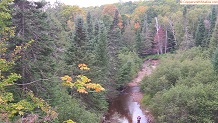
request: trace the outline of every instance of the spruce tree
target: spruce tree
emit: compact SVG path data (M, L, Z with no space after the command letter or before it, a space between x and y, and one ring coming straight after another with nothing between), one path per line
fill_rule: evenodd
M16 62L19 63L15 66L15 70L19 72L22 76L23 77L21 81L20 82L24 84L25 83L36 80L40 79L47 78L49 73L55 72L54 71L55 64L52 55L54 48L54 37L52 37L52 33L50 32L51 28L50 25L51 21L48 17L48 16L42 9L45 5L47 3L41 2L34 2L30 3L29 1L23 0L17 0L14 4L12 20L14 26L16 27L15 32L15 38L10 41L10 45L13 49L17 44L19 46L27 44L31 41L32 42L29 48L23 51L21 58Z
M108 57L107 40L107 34L106 29L103 23L101 22L99 22L99 30L98 35L96 39L97 39L95 43L95 50L94 54L95 58L93 62L94 64L91 71L92 71L93 81L94 81L101 84L102 85L107 89L108 87ZM103 111L105 111L107 108L108 103L107 105L106 97L105 93L92 93L88 95L89 99L89 105L95 109L99 110L100 109Z
M135 47L136 51L140 57L142 55L144 47L144 45L141 38L141 34L139 30L137 30L136 32L136 36L135 40L136 38Z
M214 55L213 53L213 57L212 61L213 67L215 72L218 73L218 48L216 48Z
M70 46L67 50L65 60L68 66L69 65L73 67L75 73L77 70L77 65L81 63L90 64L91 64L89 60L91 60L88 58L90 58L88 54L90 53L87 47L88 47L88 43L86 30L84 26L84 22L82 17L80 16L79 15L76 19L75 26L75 31L74 35L72 32L71 35L69 37L70 42Z
M212 6L212 9L209 17L210 25L210 34L212 34L216 24L217 15L216 8L215 6Z
M211 52L214 52L216 48L218 45L218 23L217 25L218 20L216 23L216 25L214 29L213 33L210 40L209 47Z
M86 19L87 23L86 21L87 25L87 39L90 40L92 39L93 35L93 29L92 18L90 12L88 12L87 15Z
M121 47L120 48L121 43L120 45L121 36L121 32L117 24L118 24L119 20L118 19L119 13L117 9L115 12L115 13L114 17L113 22L110 27L110 29L108 33L108 47L109 53L108 51L109 59L109 74L111 81L115 82L117 80L113 79L116 78L118 70L119 64L119 62L118 53Z
M204 20L202 19L200 19L198 23L198 24L195 36L195 45L198 46L203 46L205 42L205 29Z
M97 44L96 49L96 59L98 63L97 63L99 67L101 67L105 69L107 68L108 62L108 58L107 54L108 56L107 52L108 54L107 45L107 36L106 29L103 24L102 22L100 25L99 35L97 36L99 37L96 46Z
M86 19L87 31L87 36L88 44L88 48L91 52L94 48L94 46L93 42L94 44L93 33L93 27L92 18L90 12L88 12L87 15Z

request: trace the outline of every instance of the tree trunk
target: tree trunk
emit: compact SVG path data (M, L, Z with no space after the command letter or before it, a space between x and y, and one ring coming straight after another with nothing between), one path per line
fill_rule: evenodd
M165 53L167 53L167 47L168 41L167 43L168 38L167 34L167 30L166 28L166 33L165 46Z
M157 17L155 17L156 23L155 28L156 26L156 29L157 33L156 31L157 35L158 47L158 55L163 53L162 50L161 43L160 42L160 38L158 32L159 34L159 26Z
M170 25L172 33L173 33L173 35L175 42L176 47L177 45L177 41L175 31L174 29L172 19L171 21L168 17L168 21Z

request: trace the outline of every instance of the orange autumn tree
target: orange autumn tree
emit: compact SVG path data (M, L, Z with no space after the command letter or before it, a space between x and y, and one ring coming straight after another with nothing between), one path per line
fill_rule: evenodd
M115 16L115 12L119 10L118 9L115 5L111 4L107 5L105 5L102 12L102 15L108 15L113 18ZM120 29L123 28L123 24L121 15L119 13L118 17L118 21L117 25Z
M62 82L63 80L62 84L65 86L72 88L76 88L76 90L80 93L86 93L86 94L90 91L94 90L96 92L104 91L105 90L100 84L92 83L90 79L84 75L77 75L74 81L73 81L72 77L71 77L67 75L66 75L62 77L61 78ZM85 64L79 64L78 66L80 70L83 70L86 71L91 69Z

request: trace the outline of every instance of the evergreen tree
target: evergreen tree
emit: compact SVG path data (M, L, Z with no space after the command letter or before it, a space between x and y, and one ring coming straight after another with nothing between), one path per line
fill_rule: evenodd
M99 21L97 20L95 21L94 32L94 36L97 37L99 33Z
M84 63L89 65L90 64L91 64L89 60L91 60L88 58L90 58L88 50L88 42L87 37L86 30L84 26L84 22L82 17L80 16L79 15L76 19L75 26L75 33L70 35L69 38L70 42L70 46L67 50L65 60L67 64L68 65L72 66L74 70L74 72L78 73L77 68L76 70L78 64Z
M135 47L136 51L140 57L141 54L142 55L144 47L144 45L142 41L140 32L138 29L136 32L136 40Z
M205 43L205 29L204 20L202 19L200 19L198 23L198 24L195 36L195 45L198 46L203 46Z
M218 45L218 22L217 20L216 25L213 32L212 36L210 40L209 47L212 53L213 52L214 52L216 48Z
M87 39L90 40L92 39L93 35L93 29L92 18L90 12L88 12L87 15L86 19L87 23L86 21L87 25Z
M210 25L210 34L212 35L214 29L216 24L217 14L216 10L216 6L212 6L212 9L209 17Z
M29 1L23 0L17 0L14 4L13 15L12 19L13 25L14 26L16 27L15 32L15 38L9 43L12 48L16 46L16 45L21 46L27 44L31 41L31 45L27 50L23 51L22 55L15 68L15 70L19 72L22 76L23 78L20 82L24 84L24 83L40 79L47 78L49 73L55 72L54 71L55 64L52 55L54 48L54 39L52 36L50 24L51 22L47 15L42 9L42 7L47 3L41 2L34 2L30 3Z
M98 39L98 41L96 45L97 45L96 50L96 59L98 63L97 63L99 67L101 67L105 69L107 68L108 63L108 59L107 52L108 54L107 45L107 36L106 29L103 24L102 22L100 25Z
M147 15L147 23L150 24L151 24L153 19L155 18L153 17L157 17L157 13L153 7L151 7L146 11Z
M121 47L120 44L121 46L120 42L121 38L121 32L117 24L118 24L119 20L118 19L119 13L117 9L115 12L115 13L114 17L113 22L110 27L110 29L108 33L108 47L109 53L108 51L109 59L109 75L112 82L115 82L115 79L113 78L116 78L118 70L119 64L119 62L118 53Z
M107 40L107 36L106 29L103 24L104 23L99 23L99 33L96 39L98 40L95 43L95 47L94 58L92 70L93 81L94 81L101 84L102 85L107 89L108 87L108 59ZM92 93L88 95L87 96L86 100L90 107L97 110L102 110L99 112L105 112L108 104L106 100L106 93Z
M93 36L93 29L92 18L90 12L88 12L87 15L86 19L87 29L87 39L89 44L88 45L88 49L93 50L94 44L93 46L94 41Z
M213 56L212 62L213 66L215 72L218 73L218 47L215 51L214 55Z
M152 47L153 37L151 33L153 33L150 31L152 31L150 27L151 25L149 27L148 21L147 20L148 16L149 15L145 14L143 27L142 28L141 36L142 44L143 44L142 47L144 49L143 53L144 51L143 55L145 53L146 54L150 54L152 49Z
M119 19L119 14L118 10L115 10L115 12L112 25L111 24L111 29L117 28L118 27Z
M167 30L168 32L167 31L168 43L168 48L170 52L172 52L176 50L176 46L174 36L172 32L173 31Z
M93 44L92 44L94 51L96 49L99 38L99 30L100 30L99 26L99 22L100 21L96 20L94 25L93 38L94 36L93 40Z
M194 43L192 34L190 34L189 29L187 15L187 7L185 6L183 11L184 25L184 29L185 33L184 34L183 41L181 42L180 49L185 50L189 49L194 46Z
M130 23L128 23L125 27L125 29L123 30L125 30L122 35L122 39L124 47L123 45L123 47L128 49L128 51L132 51L133 52L135 48L134 46L135 42L135 35L134 37L135 33L135 32L132 28Z
M118 73L118 87L120 88L121 87L128 82L131 81L130 70L131 72L131 62L128 62L123 65L122 66L119 70Z

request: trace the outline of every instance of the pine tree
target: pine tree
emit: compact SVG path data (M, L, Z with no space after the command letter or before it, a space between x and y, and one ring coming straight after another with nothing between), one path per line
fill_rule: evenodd
M205 39L205 29L204 20L202 19L200 19L198 23L198 24L195 36L195 45L198 46L203 46Z

